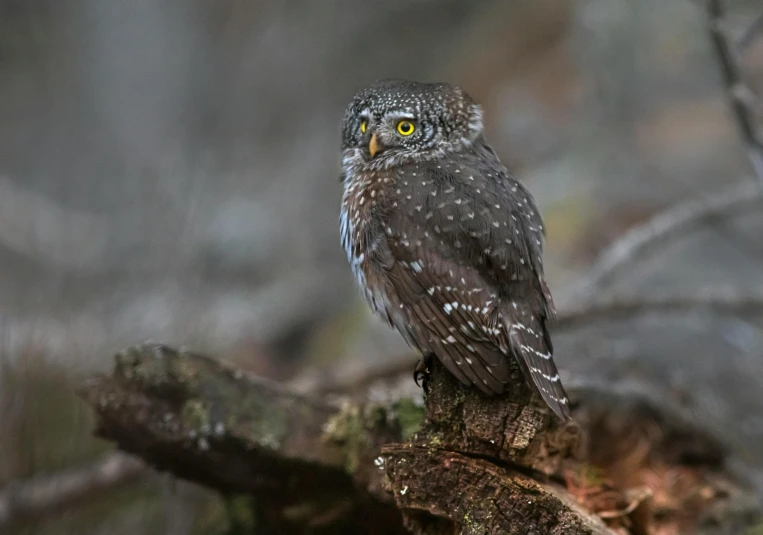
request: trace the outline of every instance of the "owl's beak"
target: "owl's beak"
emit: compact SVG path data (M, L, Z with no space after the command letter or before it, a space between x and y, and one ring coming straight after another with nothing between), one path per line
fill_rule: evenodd
M371 136L368 147L369 153L372 158L381 150L382 146L378 143L376 134L375 133Z

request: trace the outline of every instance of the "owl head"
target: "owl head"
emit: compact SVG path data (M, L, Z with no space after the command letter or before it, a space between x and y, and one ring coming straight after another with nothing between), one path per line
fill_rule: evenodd
M471 145L482 133L482 113L480 108L460 87L443 83L421 83L398 79L380 81L356 94L346 112L343 128L343 165L363 169L384 169L415 162L438 158L450 152L461 150Z

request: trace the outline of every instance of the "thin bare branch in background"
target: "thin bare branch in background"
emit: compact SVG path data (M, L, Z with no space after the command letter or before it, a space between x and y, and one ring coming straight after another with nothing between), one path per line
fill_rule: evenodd
M763 108L760 97L747 85L739 57L740 50L752 43L763 26L763 14L750 24L740 42L739 48L735 46L726 21L726 11L722 0L707 0L707 9L711 37L722 75L732 106L734 117L744 141L756 181L753 187L742 185L725 193L687 202L667 209L645 223L634 228L625 234L602 252L583 280L560 300L566 303L589 300L596 290L606 287L645 253L665 245L673 239L696 229L702 224L714 224L721 218L735 216L760 207L761 193L763 189L763 139L758 131L755 117Z
M747 84L738 56L738 51L734 46L726 22L726 12L723 0L708 0L707 9L711 38L731 104L734 116L743 138L747 147L747 153L759 184L763 187L763 141L757 129L753 111L749 106L750 96L755 94ZM742 39L742 43L752 41L762 23L760 16L748 29Z
M561 312L555 325L559 329L571 329L600 319L615 319L619 317L658 312L664 313L677 312L688 313L709 310L717 313L730 314L763 314L763 293L753 294L732 289L710 289L685 296L655 296L633 299L615 299Z
M763 207L761 191L757 184L745 183L725 193L692 200L667 209L646 222L630 230L600 254L597 261L588 271L587 275L569 295L567 302L580 299L586 300L597 289L604 287L613 281L637 259L680 236L696 230L701 224L714 221L718 218L726 218L740 215Z
M96 214L80 212L65 207L33 191L18 187L8 177L0 176L0 245L30 257L40 259L48 263L65 267L85 267L92 269L103 264L103 257L109 237L109 230L104 218Z
M761 12L747 29L739 41L739 48L744 49L751 45L763 32L763 12Z
M59 511L63 508L79 502L95 498L103 492L132 482L147 472L145 464L136 458L122 453L112 453L91 465L77 469L68 470L60 473L12 483L0 492L0 528L5 528L18 520L37 518Z
M330 369L323 373L312 367L308 367L286 383L287 387L299 393L309 393L314 395L341 394L362 389L378 381L397 378L407 372L413 373L417 357L412 353L406 356L402 355L391 356L382 364L360 369L356 372L348 374L341 374L342 366L338 370Z
M567 330L579 328L601 320L611 320L626 319L636 315L709 312L726 315L763 315L763 293L756 294L732 288L708 288L690 295L668 296L654 296L642 298L616 298L560 311L553 328L557 330ZM365 390L372 384L382 381L390 381L402 378L411 379L416 359L412 354L407 358L401 355L390 359L389 364L372 367L353 374L341 376L335 373L319 378L315 378L315 370L308 370L287 385L299 392L309 392L313 394L346 394Z

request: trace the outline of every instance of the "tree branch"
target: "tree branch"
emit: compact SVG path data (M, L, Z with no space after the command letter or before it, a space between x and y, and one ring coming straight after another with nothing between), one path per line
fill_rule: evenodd
M20 253L68 268L91 269L95 266L102 266L109 238L108 228L103 218L95 214L78 212L63 207L31 191L17 187L10 179L0 175L0 244Z
M324 516L335 522L355 522L360 533L404 533L398 513L381 487L382 474L373 463L381 444L400 439L401 429L387 408L374 406L335 406L288 392L276 384L225 367L209 358L159 345L142 345L117 354L117 363L112 375L93 378L80 393L93 407L97 416L97 434L117 442L121 449L138 455L157 468L227 493L255 494L264 517L281 519L273 525L305 526Z
M491 521L496 533L526 533L524 526L566 525L568 535L610 533L600 521L579 509L571 498L545 481L576 445L580 431L572 424L560 426L526 385L519 369L515 370L514 381L504 397L486 397L458 383L436 360L433 364L426 412L408 400L383 406L370 403L335 405L289 392L278 385L229 369L210 359L164 346L144 345L119 354L114 373L91 380L81 393L96 411L98 435L117 441L121 449L137 454L156 467L223 491L255 495L259 506L283 533L321 521L329 523L333 533L404 533L403 523L414 533L433 533L436 526L448 525L462 533L478 533L467 529L474 519L501 512ZM542 508L512 507L500 500L493 507L479 476L487 471L494 475L496 485L506 491L505 498L545 504ZM440 506L424 514L411 500L422 492L436 493ZM448 486L444 482L458 480L463 486ZM400 489L416 489L409 497ZM447 509L447 503L460 504L457 509ZM413 482L416 473L429 474Z
M763 207L763 197L761 189L755 184L745 183L727 192L688 201L669 208L653 217L648 221L628 231L600 254L596 262L588 271L586 276L563 301L567 303L585 301L598 290L609 284L638 259L671 241L695 229L701 224L721 218L737 216Z
M614 319L641 314L660 312L693 312L707 310L720 313L731 314L763 314L763 294L758 294L747 292L742 293L733 289L709 289L705 291L700 291L688 296L651 296L633 299L625 299L619 298L587 305L578 308L561 311L554 325L556 329L569 329L591 322L604 319Z
M89 466L78 469L73 469L49 476L39 477L28 480L11 483L0 493L0 528L7 528L15 522L47 515L79 502L86 501L105 491L130 483L146 473L145 465L136 458L119 453L113 453Z
M751 165L760 186L763 187L763 141L757 131L754 115L748 107L746 100L740 96L750 92L743 74L743 70L740 66L735 48L726 28L726 12L723 0L707 0L707 13L711 38L721 71L736 122L746 146Z
M628 232L603 251L584 279L573 288L561 302L570 302L589 299L597 290L609 284L627 267L644 254L692 230L701 223L712 221L717 218L735 216L761 206L760 201L763 190L763 140L757 129L755 115L760 106L760 99L745 82L743 71L725 20L726 12L723 0L706 0L706 11L710 35L731 105L734 118L746 147L756 181L754 185L741 185L727 193L690 201L668 209ZM763 25L763 13L749 27L740 41L740 47L746 47Z
M411 379L418 357L412 353L407 355L399 355L385 359L384 363L360 370L350 375L340 374L341 370L330 370L321 377L315 378L316 370L308 368L286 384L298 392L307 392L317 395L338 394L349 395L365 392L371 385L384 381L396 381L404 375Z
M600 320L617 320L639 315L658 313L676 313L709 312L720 314L749 316L763 313L763 294L731 288L707 288L688 295L660 295L631 298L615 298L560 310L552 328L558 331L574 329ZM371 386L382 382L393 383L403 380L411 380L416 358L412 355L402 356L386 359L385 364L361 371L353 375L338 377L330 372L325 376L317 380L311 377L315 372L309 370L288 383L295 391L320 395L328 394L361 395Z
M228 492L259 492L265 490L298 499L302 496L311 496L328 485L341 494L353 491L352 481L343 469L359 451L350 451L338 442L327 440L326 429L343 427L343 409L319 401L295 395L266 380L247 376L205 357L160 345L141 345L118 354L114 374L92 379L81 393L95 409L98 419L97 435L117 441L123 450L143 456L150 463L188 479ZM378 421L376 427L363 419L368 415L357 413L356 417L364 432L353 446L396 437L396 429L386 427L386 421ZM300 474L299 481L288 479L295 472Z
M761 12L750 25L746 30L739 41L739 48L744 49L751 45L758 37L761 32L763 32L763 12Z

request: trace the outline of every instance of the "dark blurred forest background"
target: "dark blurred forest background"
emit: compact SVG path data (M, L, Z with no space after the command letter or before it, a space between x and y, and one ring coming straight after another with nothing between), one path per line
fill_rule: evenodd
M725 290L745 297L763 293L763 208L742 204L697 224L649 254L639 254L613 277L594 288L581 285L602 250L629 230L676 204L731 195L756 196L756 180L714 49L704 3L687 0L389 0L385 1L155 0L0 0L0 532L18 534L213 534L225 520L224 504L216 494L166 476L140 474L114 489L92 493L65 507L12 519L2 493L23 481L85 466L112 449L92 436L92 415L74 392L87 375L108 369L115 350L148 339L186 346L221 357L247 370L306 388L325 377L349 377L395 361L416 362L400 337L370 315L355 286L338 239L339 182L339 129L344 107L357 89L390 76L461 84L485 108L487 139L536 196L547 223L546 267L559 310L572 309L595 298L692 297ZM603 318L555 331L556 358L567 384L595 384L620 391L638 391L675 403L702 424L723 434L754 483L763 489L763 317L700 308ZM753 92L763 87L763 35L751 37L740 61ZM750 26L763 9L761 0L727 1L729 31Z

